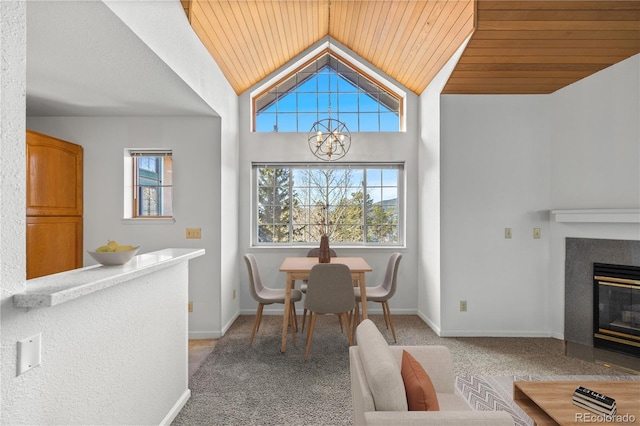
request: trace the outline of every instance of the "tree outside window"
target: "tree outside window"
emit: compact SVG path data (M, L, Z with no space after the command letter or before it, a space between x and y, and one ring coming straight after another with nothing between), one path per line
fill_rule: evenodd
M345 166L315 168L311 166L255 166L257 187L257 244L290 244L318 242L325 231L332 243L400 245L399 206L398 190L402 168L399 164L381 166Z

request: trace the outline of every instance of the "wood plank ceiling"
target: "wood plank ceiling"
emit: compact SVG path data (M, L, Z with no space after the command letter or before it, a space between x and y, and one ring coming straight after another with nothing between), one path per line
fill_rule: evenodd
M444 1L426 0L331 0L331 29L329 30L329 0L192 0L186 7L192 26L236 92L240 94L284 65L296 56L329 34L336 40L416 93L421 93L438 71L473 30L474 0L448 0Z
M442 93L455 94L548 94L640 52L640 1L602 1L596 0L578 1L564 0L546 1L542 0L527 1L481 0L477 2L477 28Z
M213 57L236 92L240 94L328 35L417 94L422 92L466 38L474 33L443 91L450 94L549 93L640 52L640 0L394 0L252 0L181 0L194 30Z

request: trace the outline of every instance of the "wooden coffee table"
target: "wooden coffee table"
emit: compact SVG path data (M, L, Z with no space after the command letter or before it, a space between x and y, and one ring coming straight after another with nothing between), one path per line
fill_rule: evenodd
M581 408L573 404L572 397L575 390L578 386L582 386L615 399L617 407L616 416L621 416L618 423L614 422L603 422L601 417L599 424L635 424L640 423L640 381L515 381L513 390L514 394L514 400L534 421L536 425L583 425L587 423L597 423L596 414ZM626 415L626 420L622 417Z

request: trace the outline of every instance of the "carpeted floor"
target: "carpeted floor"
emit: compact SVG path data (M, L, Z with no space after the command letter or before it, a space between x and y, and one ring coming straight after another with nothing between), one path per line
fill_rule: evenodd
M282 318L278 316L265 316L252 347L248 343L254 316L240 316L225 336L218 341L213 351L190 380L191 398L174 421L173 425L351 425L352 419L347 336L341 333L336 316L318 316L309 362L304 361L304 349L306 334L297 333L297 345L293 345L289 336L286 354L279 353ZM527 417L515 407L510 399L509 383L514 377L581 376L626 376L627 372L564 356L561 341L549 338L439 338L419 317L395 315L394 319L399 345L445 345L452 350L457 391L477 409L499 409L501 405L514 411L514 419L522 417L517 424L530 424ZM492 408L471 390L475 386L486 397L488 388L502 400ZM382 316L372 314L371 318L392 345L391 332L385 328Z

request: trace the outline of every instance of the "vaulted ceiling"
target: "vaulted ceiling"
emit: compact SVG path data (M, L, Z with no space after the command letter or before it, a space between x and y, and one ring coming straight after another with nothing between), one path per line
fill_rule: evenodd
M421 93L469 35L473 34L443 92L460 94L471 93L550 93L640 52L640 0L401 0L181 0L193 28L236 92L240 94L328 35L417 94Z

